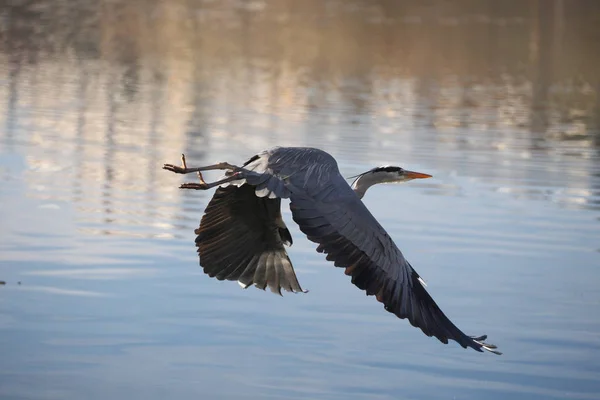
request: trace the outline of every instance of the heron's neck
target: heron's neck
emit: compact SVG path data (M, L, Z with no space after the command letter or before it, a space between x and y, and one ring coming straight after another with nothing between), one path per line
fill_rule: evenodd
M368 173L361 176L354 181L351 187L361 200L363 198L368 188L376 184L384 182L383 178L377 174Z

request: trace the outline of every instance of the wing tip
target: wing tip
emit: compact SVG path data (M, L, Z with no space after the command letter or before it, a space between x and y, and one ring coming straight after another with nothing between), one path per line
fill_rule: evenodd
M246 289L251 285L251 283L247 284L239 280L237 282L241 288Z
M283 297L281 290L283 288L286 292L290 292L295 294L298 293L304 293L304 294L309 292L309 290L303 289L301 287L295 288L290 288L282 287L278 289L280 290L271 291L274 293L278 294ZM241 282L243 281L238 280L237 282L239 286L243 289L246 289L253 285L253 282L247 283ZM254 285L254 286L261 290L266 291L267 284L264 288L255 284Z
M498 351L496 345L483 342L487 339L487 335L480 335L482 336L474 337L470 337L470 338L476 345L476 347L470 346L472 347L476 350L481 352L483 350L482 349L497 355L502 355L502 352Z

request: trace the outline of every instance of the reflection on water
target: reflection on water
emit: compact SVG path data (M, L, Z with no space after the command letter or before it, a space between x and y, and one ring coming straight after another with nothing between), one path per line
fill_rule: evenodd
M0 275L0 342L4 360L0 367L0 398L23 398L123 398L231 397L348 398L446 397L475 398L594 398L600 389L600 367L591 354L599 349L598 286L600 186L599 6L595 2L554 0L457 2L361 1L149 1L29 1L0 6ZM228 160L237 163L272 145L313 145L332 152L348 177L378 164L399 164L435 175L429 182L378 188L364 199L425 279L446 312L470 333L488 333L506 354L499 361L445 347L386 315L321 258L294 227L295 245L289 250L309 295L278 298L207 279L197 265L192 233L211 194L178 192L179 179L159 169L164 162L176 162L182 152L194 163Z

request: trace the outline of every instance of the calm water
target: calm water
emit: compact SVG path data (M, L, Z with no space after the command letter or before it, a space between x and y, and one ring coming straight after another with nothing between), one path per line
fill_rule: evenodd
M483 2L295 1L258 1L110 1L14 2L0 7L0 278L7 283L0 286L0 399L254 399L279 398L302 399L597 399L600 392L600 103L599 4L580 1ZM278 296L205 277L198 265L193 232L212 193L178 191L183 178L161 170L162 163L176 163L183 152L193 165L225 160L237 163L272 145L304 145L322 148L334 154L347 177L377 165L395 164L434 175L434 180L373 188L364 200L422 276L443 310L468 334L488 334L504 353L501 357L445 346L384 311L379 303L354 287L340 269L333 268L298 231L285 204L283 208L296 243L288 250L307 294Z

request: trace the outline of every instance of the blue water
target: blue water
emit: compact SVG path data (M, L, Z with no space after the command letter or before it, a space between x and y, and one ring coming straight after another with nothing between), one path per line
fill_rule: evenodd
M282 399L597 399L600 392L600 289L600 162L597 119L597 69L600 62L586 48L590 36L574 34L575 27L588 26L582 12L560 26L563 42L540 41L537 53L530 55L530 33L537 25L527 9L485 11L411 6L388 11L359 1L306 4L226 1L197 3L158 2L139 8L124 2L2 6L3 39L0 54L0 266L0 364L0 399L190 399ZM179 183L192 179L161 170L162 163L176 163L184 152L190 166L225 160L237 164L273 144L321 147L335 156L345 177L379 165L392 164L434 175L434 179L371 188L364 200L426 282L430 293L450 318L469 335L488 334L504 355L481 354L452 344L444 345L383 310L382 305L353 286L341 270L333 267L298 230L284 201L283 212L295 241L289 252L305 294L273 294L207 278L198 264L193 232L212 193L179 191ZM550 77L533 56L551 57L559 46L574 62L567 66L555 57Z

